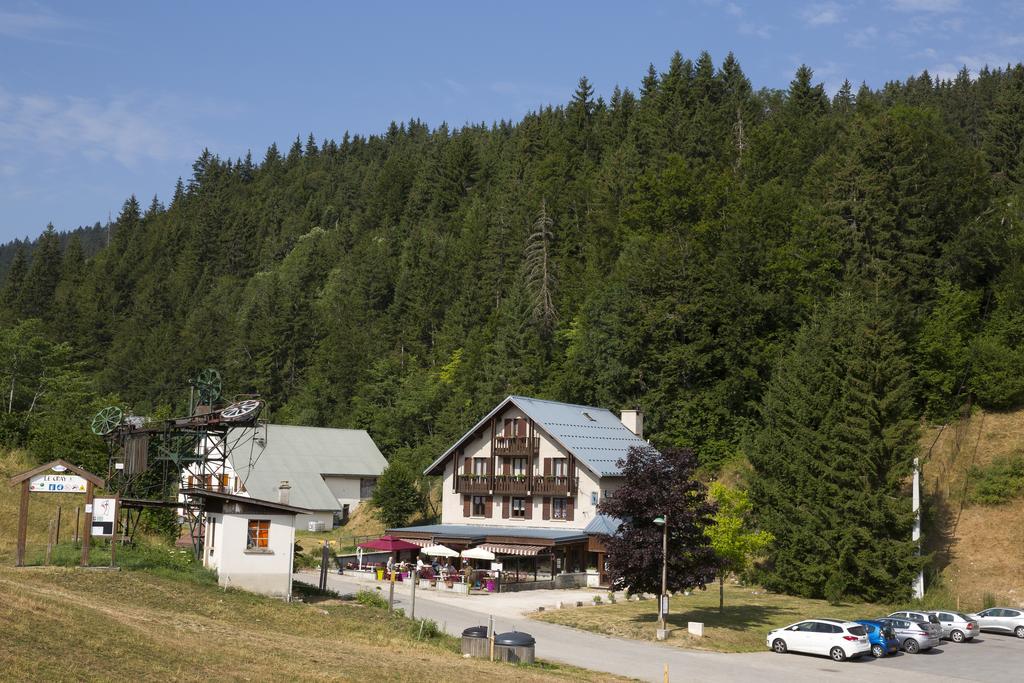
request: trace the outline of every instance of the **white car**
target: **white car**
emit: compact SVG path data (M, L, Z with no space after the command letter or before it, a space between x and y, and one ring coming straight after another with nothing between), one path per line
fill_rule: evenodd
M789 651L826 655L839 662L871 653L871 646L864 626L855 622L831 619L809 619L783 628L772 630L767 635L766 646L778 653L785 653Z
M1002 608L996 607L983 610L974 615L967 615L977 619L980 631L989 631L1011 633L1020 638L1024 638L1024 610L1013 608Z

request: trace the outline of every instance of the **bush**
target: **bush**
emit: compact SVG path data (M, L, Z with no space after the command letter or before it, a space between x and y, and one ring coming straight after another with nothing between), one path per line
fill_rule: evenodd
M994 594L990 592L986 592L983 596L982 605L982 609L988 609L996 606L999 602L997 598Z
M388 607L388 602L381 595L374 591L366 590L361 590L355 595L357 603L364 606L385 609Z
M1024 494L1024 457L1018 454L997 460L990 465L983 467L973 467L970 471L970 484L969 502L985 505L999 505Z
M429 619L422 619L413 622L411 631L415 634L417 639L426 640L430 640L441 637L443 633L436 621Z

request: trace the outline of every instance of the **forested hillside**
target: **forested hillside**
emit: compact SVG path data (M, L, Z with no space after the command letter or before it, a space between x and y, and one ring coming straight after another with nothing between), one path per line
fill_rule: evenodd
M787 91L755 90L731 55L717 66L705 52L692 61L676 53L662 73L652 66L639 87L598 98L584 77L569 103L496 124L432 128L419 120L391 124L384 135L297 140L287 149L271 146L260 158L223 159L206 149L167 199L144 206L131 196L110 229L109 245L89 259L75 240L62 250L54 232L45 233L29 259L14 260L2 291L7 401L3 437L10 445L86 451L89 437L61 429L70 420L84 430L94 407L121 399L139 414L184 409L187 379L203 366L221 369L230 391L265 396L275 421L368 428L386 455L421 466L504 396L514 392L617 408L640 405L655 444L693 447L711 471L729 459L747 456L760 476L754 494L780 544L778 577L799 577L801 593L822 594L827 576L787 562L787 549L811 542L840 553L849 576L829 589L867 595L893 586L861 586L853 580L874 563L898 565L910 550L902 540L909 510L888 502L909 471L921 415L940 422L967 402L998 410L1024 403L1024 65L939 81L926 73L873 90L848 84L830 99L807 68L798 69ZM794 509L784 499L796 489L839 516L872 500L893 515L873 522L892 545L865 551L863 538L830 539L810 504ZM806 516L808 527L802 540L773 528Z

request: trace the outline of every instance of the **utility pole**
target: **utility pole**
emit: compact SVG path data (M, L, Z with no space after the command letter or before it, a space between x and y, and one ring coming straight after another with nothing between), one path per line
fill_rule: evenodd
M913 477L912 506L915 517L914 525L912 535L912 539L917 545L917 554L920 555L921 517L920 472L919 463L919 459L915 458L913 462ZM918 574L914 581L913 588L914 595L916 599L922 599L924 596L924 581L923 570L919 570Z

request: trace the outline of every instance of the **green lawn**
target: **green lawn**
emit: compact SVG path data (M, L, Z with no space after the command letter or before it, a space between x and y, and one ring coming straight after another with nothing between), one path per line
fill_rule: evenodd
M682 647L730 652L758 651L765 648L764 637L769 629L812 617L859 619L876 617L895 611L888 606L861 603L833 606L824 601L768 593L757 587L726 586L725 612L718 612L718 591L716 586L704 591L697 591L688 596L672 596L668 621L671 632L668 643ZM533 617L548 622L570 626L609 635L642 640L654 640L657 626L657 600L620 601L615 604L606 604L538 613ZM688 621L705 623L704 637L700 639L690 638L686 630Z

